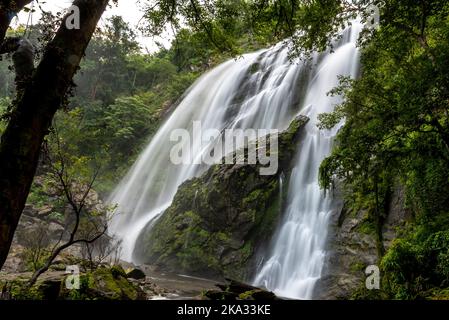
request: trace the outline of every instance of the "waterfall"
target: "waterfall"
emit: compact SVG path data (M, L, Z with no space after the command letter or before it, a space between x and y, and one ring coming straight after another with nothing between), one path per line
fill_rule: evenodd
M350 75L355 78L358 68L358 52L355 45L359 32L354 26L350 32L346 31L342 43L334 53L326 56L318 66L317 70L308 87L307 93L304 99L304 105L309 106L304 112L312 119L306 126L306 134L297 151L294 168L291 175L284 215L270 246L264 257L254 280L255 285L263 286L275 292L280 296L304 299L312 298L315 282L320 278L326 253L325 249L329 220L335 204L330 195L321 190L318 181L318 174L320 163L331 151L333 139L338 129L323 131L317 130L317 114L331 112L340 99L333 100L325 94L338 84L335 75Z
M356 76L358 58L355 44L358 33L354 28L346 30L333 53L316 54L308 62L298 61L292 63L288 55L288 46L282 43L268 49L245 55L222 64L200 77L185 94L179 105L154 136L127 174L115 189L108 202L119 206L110 224L110 230L122 240L123 260L132 261L135 242L143 228L157 219L170 204L179 185L187 179L201 175L208 167L204 165L196 164L173 165L170 161L170 151L175 143L168 138L175 129L186 129L192 132L194 121L201 121L202 129L286 129L293 118L300 113L307 115L311 120L306 128L307 132L305 139L298 147L295 167L289 181L286 211L254 281L285 296L310 299L314 281L319 277L323 265L324 249L329 214L333 200L325 197L318 187L317 172L321 160L329 153L335 131L321 132L316 128L316 117L319 113L331 111L338 98L328 97L326 93L338 84L338 75ZM209 150L198 139L190 142L196 158Z

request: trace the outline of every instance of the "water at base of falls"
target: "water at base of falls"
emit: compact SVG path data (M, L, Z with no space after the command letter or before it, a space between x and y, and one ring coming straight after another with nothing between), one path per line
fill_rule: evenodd
M206 170L208 166L191 164L175 165L170 162L170 151L175 143L170 141L170 134L176 129L192 130L193 121L200 121L205 131L209 128L221 130L232 128L249 129L286 129L294 117L300 113L307 115L311 120L306 127L307 134L297 149L296 165L288 181L288 195L282 220L268 250L263 255L260 267L254 280L255 285L263 285L281 295L294 298L311 298L315 281L319 278L323 267L329 215L332 207L332 199L326 198L318 186L317 173L320 162L330 151L335 131L320 132L316 127L316 118L319 113L332 111L339 98L327 96L327 92L338 84L338 75L356 76L358 56L355 44L358 31L348 29L333 53L316 54L311 61L292 64L288 57L288 48L281 44L267 50L262 50L222 64L204 75L190 88L177 108L161 127L109 199L109 203L119 205L109 229L123 241L123 260L134 261L138 258L134 254L135 242L142 230L157 219L170 204L179 185L186 180L199 175ZM201 148L202 141L191 141L193 149L200 153L208 148Z

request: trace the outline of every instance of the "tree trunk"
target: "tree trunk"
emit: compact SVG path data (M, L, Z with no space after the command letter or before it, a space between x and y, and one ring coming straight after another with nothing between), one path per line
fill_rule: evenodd
M25 6L34 0L0 0L0 44L4 39L11 20L12 20L13 16L19 13Z
M65 21L67 17L63 19L61 26L52 41L48 44L41 62L35 71L30 81L21 92L7 127L1 138L0 147L0 270L5 261L18 223L30 189L37 166L42 143L49 130L54 115L63 102L71 85L73 77L79 67L79 64L98 22L108 3L108 0L75 0L73 4L80 8L80 29L67 29Z

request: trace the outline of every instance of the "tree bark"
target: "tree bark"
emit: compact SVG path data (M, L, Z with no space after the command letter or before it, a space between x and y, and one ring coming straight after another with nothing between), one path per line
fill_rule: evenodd
M34 0L0 0L0 44L4 39L11 20L12 20L13 16L20 12L25 6Z
M19 96L7 127L1 138L0 147L0 270L5 261L18 223L28 195L37 166L42 143L49 130L54 115L63 102L72 83L72 79L78 68L79 64L98 22L108 3L108 0L76 0L72 3L80 8L80 29L66 29L65 16L58 31L53 39L48 45L41 61L30 80Z
M32 44L28 39L16 37L7 37L0 46L0 54L9 53L13 53L12 60L13 58L14 67L16 75L15 80L17 91L23 90L30 78L34 69L35 50Z

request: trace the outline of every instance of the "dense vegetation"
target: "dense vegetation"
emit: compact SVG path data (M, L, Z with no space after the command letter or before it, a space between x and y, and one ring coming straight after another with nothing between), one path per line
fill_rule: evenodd
M91 40L80 66L81 70L74 78L74 85L65 102L54 118L49 134L44 143L36 178L29 193L27 204L31 210L22 221L39 212L51 211L50 215L43 214L44 223L31 230L19 230L16 238L24 239L26 248L20 255L26 271L37 272L49 262L56 246L49 237L54 236L47 230L50 222L65 226L61 238L74 226L71 216L72 208L68 210L73 201L83 197L81 190L92 183L94 203L83 204L84 200L76 204L82 214L78 235L83 236L104 223L113 208L98 208L95 198L95 191L106 196L122 176L151 136L176 105L177 101L197 77L215 65L242 52L266 46L268 41L242 40L225 49L216 47L207 32L179 29L170 49L159 48L155 53L144 53L136 40L136 33L119 17L112 17L106 26L98 29ZM0 62L0 88L2 95L0 102L0 135L4 132L14 110L16 91L11 55ZM38 49L38 60L54 31L44 23L33 26L21 27L8 33L10 37L26 35ZM92 253L92 248L83 245L82 254L85 259ZM115 243L115 239L103 237L98 246L103 247L105 242ZM97 265L97 263L87 263L90 269Z
M448 273L449 188L448 172L449 152L449 3L443 0L419 1L378 0L350 1L300 1L286 0L273 2L263 1L215 1L218 8L226 7L225 2L237 11L221 10L200 12L209 20L210 35L218 39L225 37L228 43L240 35L223 22L233 20L235 25L242 25L251 30L251 35L261 35L265 29L276 39L289 37L292 56L306 57L313 50L325 50L338 37L342 28L358 17L365 23L371 24L373 4L380 10L380 27L364 29L359 40L362 56L360 77L356 79L341 78L341 85L329 94L342 94L345 100L333 113L320 116L321 128L330 128L344 119L345 124L337 136L337 145L332 154L321 166L320 179L324 188L330 188L336 178L343 181L346 201L353 211L368 209L369 215L366 226L379 236L377 242L383 275L383 297L406 298L447 297ZM411 212L413 218L388 251L383 248L381 231L387 212L388 203L394 187L405 188L407 209ZM159 13L160 21L172 21L173 15Z
M58 113L54 121L54 125L58 138L64 141L64 146L74 157L83 158L93 167L102 167L97 187L101 191L108 191L128 166L132 163L142 146L158 127L164 116L168 114L177 100L199 75L213 65L223 60L226 55L219 55L217 50L203 45L198 35L182 29L174 41L176 44L169 51L162 48L153 54L143 54L136 39L135 32L119 17L113 17L104 29L99 29L92 40L81 66L82 71L74 78L75 86L72 97L65 108ZM1 91L6 94L0 99L0 111L7 121L7 110L15 93L13 73L9 69L9 62L6 60L1 63ZM39 27L33 32L34 38L38 39ZM6 122L2 121L0 125L0 133L4 128ZM56 135L52 134L49 139L55 139Z
M338 135L338 145L321 166L321 179L323 186L329 187L335 177L345 180L347 196L355 210L364 207L370 210L370 221L374 231L380 235L380 228L386 216L387 203L392 190L398 183L406 188L407 205L414 218L383 257L381 267L384 275L383 288L391 298L417 298L447 296L449 262L448 258L449 198L448 190L449 130L449 67L448 63L449 23L449 4L444 1L386 1L382 11L381 28L365 39L362 48L362 74L358 80L342 79L340 87L335 89L333 93L344 94L345 100L333 113L321 116L322 127L331 127L343 119L347 121ZM380 238L377 245L382 246ZM378 250L383 253L383 247Z
M142 54L134 32L118 17L112 18L106 27L97 31L87 51L81 66L82 71L75 79L76 87L67 105L56 115L48 144L58 143L70 157L77 175L91 176L98 167L101 171L95 189L107 193L133 161L147 140L152 135L186 89L207 69L228 58L291 37L291 54L296 56L327 48L345 25L358 15L366 21L368 5L375 4L381 9L380 28L363 32L360 39L362 71L358 79L341 78L341 85L330 94L343 94L344 101L333 113L320 116L321 128L330 128L344 120L345 124L339 132L334 152L321 164L320 179L323 187L330 190L337 179L343 181L346 201L353 211L367 209L369 213L368 226L379 238L377 242L383 279L381 297L405 299L449 297L449 10L449 2L442 0L412 0L358 1L356 5L346 1L265 1L221 0L204 7L195 1L182 1L173 7L171 1L160 1L158 7L146 9L143 32L160 35L169 24L177 31L170 49L161 48L154 54ZM383 248L380 230L387 214L386 209L392 191L397 185L406 190L408 208L414 217L389 249ZM0 62L0 114L7 121L10 104L14 97L14 81L6 61ZM48 201L38 197L39 190L35 185L30 196L31 201ZM1 121L0 134L4 129L6 121Z

